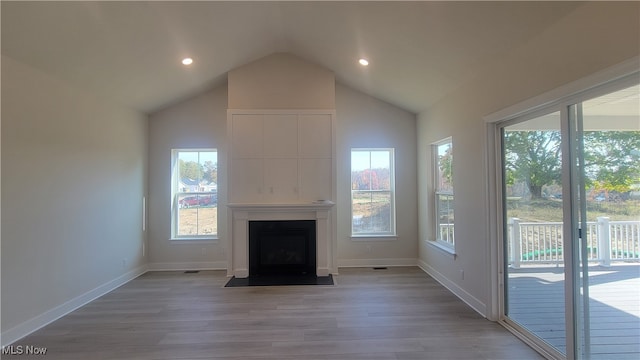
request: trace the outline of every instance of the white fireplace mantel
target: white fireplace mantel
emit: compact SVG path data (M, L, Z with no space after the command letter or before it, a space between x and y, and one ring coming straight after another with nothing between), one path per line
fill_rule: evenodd
M231 223L232 221L230 240L228 257L228 276L234 276L238 278L245 278L249 276L249 252L248 229L249 221L269 220L273 221L282 220L316 220L316 244L317 248L316 255L317 276L328 276L333 270L335 262L330 211L335 204L329 200L309 203L275 204L266 204L262 203L256 204L247 203L237 204L229 204Z

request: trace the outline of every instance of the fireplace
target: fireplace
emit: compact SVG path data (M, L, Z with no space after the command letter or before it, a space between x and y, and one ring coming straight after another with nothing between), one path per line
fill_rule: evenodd
M255 224L273 223L267 227L263 246L273 246L275 240L280 242L281 249L276 248L273 252L270 260L268 255L262 262L267 266L258 271L275 272L303 272L320 277L325 277L332 273L336 273L336 247L333 235L334 231L330 209L335 205L331 202L320 202L316 203L280 204L229 204L230 216L230 225L228 261L228 277L234 276L238 278L246 278L253 274L256 260L249 260L256 255L249 255L252 251L249 238L252 227L260 227L264 225L250 225ZM279 227L285 223L295 223L292 229L288 229L284 237L274 236L271 230ZM305 247L306 266L302 266L300 257L294 256L293 252L301 251L300 245ZM302 224L313 224L313 228L302 230ZM308 242L298 242L300 237L305 237ZM290 258L286 259L285 253L290 253Z
M316 275L316 220L306 220L284 221L249 221L249 277L268 275Z

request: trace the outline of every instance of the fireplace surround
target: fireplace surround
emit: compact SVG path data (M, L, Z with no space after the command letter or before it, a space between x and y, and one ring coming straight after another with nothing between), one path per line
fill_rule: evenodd
M314 203L282 204L229 204L231 226L228 228L232 231L229 235L230 243L228 247L229 251L227 255L228 261L228 276L234 276L238 278L247 278L250 273L250 262L249 258L250 248L249 243L250 223L266 221L315 221L315 276L327 276L335 271L335 248L332 233L332 226L330 212L335 203L328 201Z

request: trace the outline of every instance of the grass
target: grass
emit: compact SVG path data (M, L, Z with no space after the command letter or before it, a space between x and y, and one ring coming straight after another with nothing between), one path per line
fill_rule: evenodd
M527 222L561 222L563 212L561 200L551 199L538 199L534 200L516 199L509 199L507 202L507 217L516 217ZM598 217L608 216L612 221L640 220L640 200L628 200L619 202L603 202L587 201L587 221L596 221Z
M217 207L191 207L193 208L179 209L179 218L178 235L184 236L193 235L206 235L217 234L217 214L218 210Z
M562 223L563 207L562 200L556 199L539 199L533 200L514 198L508 198L507 203L507 218L518 218L523 222L536 223L553 222ZM534 226L526 229L521 233L522 249L521 260L548 261L555 259L562 260L562 235L545 228L541 229ZM629 200L616 202L605 202L587 201L587 221L594 222L600 217L609 217L611 221L640 220L640 200ZM637 246L637 234L636 232L634 245L629 249L623 249L624 245L617 242L611 249L613 256L628 259L636 259L640 258ZM596 234L589 231L587 237L589 244L587 251L590 257L597 257L597 247Z

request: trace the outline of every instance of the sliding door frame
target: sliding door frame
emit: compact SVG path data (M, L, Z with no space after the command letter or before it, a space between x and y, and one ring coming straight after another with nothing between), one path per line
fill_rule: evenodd
M549 359L580 359L579 340L581 328L577 326L581 315L577 313L582 309L577 303L580 299L576 290L579 289L580 268L574 261L580 261L579 254L570 251L564 252L565 278L566 356L550 346L510 319L506 317L505 284L505 251L504 246L505 222L503 218L504 202L503 196L502 151L502 128L508 125L528 120L540 115L561 111L562 155L563 211L563 221L574 226L565 226L563 235L564 249L573 249L573 238L578 239L579 211L575 206L579 206L578 197L571 195L579 182L571 164L576 161L576 133L579 129L571 129L569 109L571 105L640 83L640 57L635 57L617 65L484 117L486 129L487 145L486 150L488 187L486 200L489 208L486 220L489 225L487 230L488 246L488 272L491 277L491 292L488 296L488 318L497 321L533 348Z

